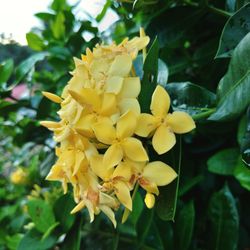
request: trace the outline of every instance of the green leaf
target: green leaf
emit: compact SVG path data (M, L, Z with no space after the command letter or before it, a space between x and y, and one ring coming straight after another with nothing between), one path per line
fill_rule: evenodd
M20 243L17 248L17 250L42 250L51 249L51 248L56 242L56 238L55 238L51 236L48 237L43 240L41 240L42 236L39 232L34 229L32 229L28 232L27 232L20 242Z
M238 148L228 148L230 149L225 149L216 153L216 154L209 158L207 163L208 167L208 170L213 173L223 175L233 175L235 167L237 166L237 164L239 156L239 152Z
M241 145L243 141L246 131L247 127L247 118L245 114L241 119L238 126L237 135L237 140L239 145Z
M175 237L176 249L181 250L185 250L189 249L193 234L195 215L195 210L193 201L187 204L182 208L177 216L176 223L175 222L176 227L175 228Z
M188 113L192 116L199 115L209 111L212 110L215 105L216 98L215 94L204 88L198 85L194 84L190 82L177 82L175 83L170 83L166 85L166 88L171 98L171 101L172 107L174 111L183 111Z
M83 218L81 214L78 214L77 218L74 225L71 229L67 234L65 238L63 243L62 250L80 250L81 236L81 230L83 219Z
M52 208L49 204L42 200L34 199L35 200L30 200L27 205L28 205L28 212L38 231L44 233L56 222L54 214Z
M159 47L157 38L156 38L153 43L147 55L144 63L143 68L144 73L143 74L143 78L141 84L141 91L138 98L141 107L141 111L145 113L149 113L150 112L150 108L151 98L157 83L158 63L158 59Z
M238 44L250 31L250 4L247 4L237 11L234 15L229 18L223 29L220 39L218 50L215 58L220 58L231 57L233 53L234 50Z
M30 32L26 34L26 39L29 47L34 50L36 51L40 51L43 50L44 46L44 42L43 39L36 34L32 32Z
M16 234L12 236L7 236L6 239L7 246L9 250L16 250L22 238L22 234Z
M11 89L16 85L22 80L23 80L26 75L32 70L37 62L44 60L47 55L47 53L45 52L40 52L31 56L18 65L16 69L16 79L14 84L8 87L8 89Z
M4 61L0 64L0 84L6 83L10 77L13 71L14 65L14 63L12 59L8 59Z
M237 209L235 200L226 184L219 192L213 194L209 203L208 217L210 222L210 239L209 237L210 249L223 250L227 249L228 250L236 250L237 248L238 239L239 221L239 217Z
M208 120L229 120L234 118L240 115L246 108L250 102L250 53L250 32L246 35L235 49L227 72L223 78L221 79L217 89L218 104L215 113L210 116ZM234 104L237 99L237 105Z
M237 180L238 180L242 187L250 191L250 169L246 167L240 158L239 157L238 163L234 171L234 175Z
M174 169L178 175L176 179L172 182L166 186L161 188L160 190L160 194L157 200L156 206L156 210L157 214L162 220L167 221L174 221L176 210L177 202L179 191L180 169L181 169L182 147L181 137L180 136L177 138L177 142L174 150L172 151L173 155L173 161L171 165Z
M55 202L54 207L54 209L56 220L60 222L60 227L62 228L63 232L67 232L72 226L73 225L75 220L75 216L71 215L70 213L73 208L74 208L75 204L73 199L71 195L67 194L62 196Z
M58 39L62 38L64 36L65 32L65 26L64 21L65 23L65 17L63 13L64 12L59 12L56 16L55 20L51 25L51 29L55 38Z

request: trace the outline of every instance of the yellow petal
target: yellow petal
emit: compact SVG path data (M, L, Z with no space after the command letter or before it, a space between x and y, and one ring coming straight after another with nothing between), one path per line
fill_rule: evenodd
M158 154L163 154L170 150L175 144L176 143L176 139L174 133L170 131L170 129L164 125L161 125L161 126L157 128L155 132L153 137L152 142L153 147Z
M87 137L93 137L94 135L94 133L92 127L97 121L97 119L96 115L92 114L86 114L88 115L83 115L77 122L74 127L77 132Z
M149 193L147 193L144 200L145 203L148 208L151 209L154 207L155 201L155 196L153 194Z
M65 174L62 168L62 166L56 164L54 165L53 165L49 173L46 178L46 180L53 181L59 181L64 179L65 178Z
M158 85L157 86L152 96L150 109L153 115L158 117L165 118L165 117L168 112L170 105L170 98L167 92L162 86Z
M127 138L123 140L122 145L125 155L130 159L134 161L142 162L150 160L148 158L148 156L142 144L138 139L134 138L130 137L132 138Z
M84 89L83 89L78 92L75 91L70 89L68 90L73 99L74 99L80 104L85 107L86 106L87 106L94 109L95 111L100 109L101 103L101 99L97 92L93 89L86 88Z
M153 116L149 114L144 113L139 115L137 125L135 132L135 134L141 136L141 137L145 137L149 136L150 133L157 128L157 119Z
M156 195L159 195L159 190L156 184L152 182L149 181L143 177L141 177L139 181L140 186L144 189L149 193L152 193Z
M119 207L119 203L116 198L115 198L112 196L102 192L100 192L99 199L99 204L104 205L106 205L110 207L110 208L114 208L115 209Z
M121 181L117 181L115 184L115 193L120 202L127 208L131 211L132 211L132 200L130 194L129 188L125 183Z
M130 110L134 112L135 114L139 115L140 113L140 105L137 99L135 98L124 98L119 102L118 106L120 110L121 114L123 114Z
M137 98L139 94L141 89L141 85L139 77L125 77L124 80L120 95L118 95L122 98Z
M104 205L101 205L99 206L102 212L110 219L116 229L116 227L117 224L113 210L109 207Z
M148 163L145 167L142 175L143 177L153 183L154 183L158 186L164 186L172 182L177 176L176 172L169 166L168 165L164 163L159 161L155 161L155 162Z
M129 182L128 181L130 180L132 173L131 169L128 164L127 164L123 162L121 162L115 169L112 175L112 178L114 178L118 177L120 180L122 176L122 180Z
M61 126L61 124L57 122L49 121L40 121L40 125L41 125L49 129L49 130L53 130L57 128L60 128Z
M109 70L109 75L125 77L126 76L128 76L132 66L132 59L130 55L124 54L125 55L120 55L116 56L116 57L111 66Z
M97 156L92 156L90 159L90 166L94 173L103 180L107 181L111 176L113 172L113 170L112 168L108 169L106 165L103 164L103 156L99 155L95 155Z
M106 82L106 92L108 93L112 93L117 94L121 91L123 84L123 77L115 76L111 76L110 78L109 76Z
M128 42L126 46L127 47L130 49L135 49L140 50L146 47L150 40L148 36L144 36L146 37L136 37L132 39L129 41Z
M78 211L82 210L85 206L85 205L84 201L79 202L75 207L74 207L70 213L71 214L77 213Z
M64 100L62 98L52 93L48 92L42 91L43 96L44 96L53 102L58 103L60 103Z
M109 116L115 113L116 113L117 109L116 96L114 94L110 93L104 93L103 96L101 108L99 112L101 114L107 116Z
M196 127L194 122L191 116L185 112L177 111L170 114L168 114L166 118L166 124L171 127L172 131L179 134L190 132L192 130Z
M75 161L73 175L75 175L78 171L82 163L85 158L85 156L84 152L80 151L81 150L76 150L75 153Z
M117 143L111 145L107 150L104 155L103 161L103 165L108 169L113 167L119 164L121 161L123 157L123 151L121 145Z
M117 122L116 128L117 130L117 137L121 139L128 137L131 137L134 133L135 129L137 125L137 116L133 111L129 111L127 112L121 116Z
M103 122L99 122L93 125L93 129L96 136L99 141L105 144L111 145L116 138L116 131L111 121L109 122L107 121L105 122L101 121Z

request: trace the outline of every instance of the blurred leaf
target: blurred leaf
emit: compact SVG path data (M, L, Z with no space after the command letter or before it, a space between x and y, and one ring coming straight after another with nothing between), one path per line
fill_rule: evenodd
M240 158L239 157L238 163L234 171L234 175L237 180L238 180L242 187L250 191L250 169L246 167Z
M9 250L16 250L22 238L22 234L16 234L12 236L7 236L6 241L7 239L7 246Z
M250 98L249 100L250 92L250 32L246 35L235 49L227 72L221 80L218 86L217 91L218 102L217 109L209 118L209 120L228 120L239 116L250 103ZM235 100L237 100L237 105L235 105Z
M14 63L12 59L8 59L4 61L0 64L0 85L7 82L11 75L13 71L14 65Z
M38 231L44 233L55 223L55 219L53 211L50 205L44 201L43 200L33 199L28 202L28 212L32 219Z
M36 13L35 16L45 22L49 22L54 19L55 15L51 13L43 12L38 12L40 13Z
M25 234L17 248L17 250L44 250L51 249L51 247L55 244L56 240L54 237L50 236L43 240L41 240L42 236L39 232L34 229L31 229L30 231Z
M157 38L156 38L153 43L149 50L144 63L143 68L144 73L143 74L143 78L141 84L141 91L138 98L141 107L141 111L145 113L150 112L150 106L152 94L153 93L157 83L158 63L158 59L159 47Z
M227 149L223 149L223 150L218 152L214 155L208 159L207 163L208 167L208 170L213 173L223 175L233 175L235 167L237 166L237 164L239 156L239 152L238 148L231 148Z
M189 249L193 235L194 224L195 218L195 210L193 201L187 204L182 208L177 216L177 217L175 225L175 237L176 249L181 250L185 250Z
M16 71L16 76L15 83L8 87L8 89L12 89L16 85L30 72L37 62L44 60L45 58L48 54L45 52L40 52L31 56L25 60L20 64L17 66Z
M247 4L237 11L234 15L229 18L223 29L220 39L219 46L218 50L216 54L216 58L218 58L231 57L233 53L234 50L239 43L242 39L244 37L250 32L250 4Z
M171 98L173 110L183 111L188 113L193 116L196 115L201 114L204 112L210 111L215 105L215 102L216 98L215 94L204 88L198 85L194 84L190 82L177 82L175 83L170 83L166 85L166 88Z
M62 249L63 250L80 250L81 240L81 230L83 219L81 214L78 214L74 225L71 229L67 234L63 242Z
M240 120L238 127L237 136L237 140L239 145L241 145L246 132L247 126L247 118L245 114Z
M64 21L65 23L65 17L63 13L64 12L59 12L56 16L55 20L51 25L51 29L55 38L58 39L62 38L64 36L65 32L65 26Z
M62 228L63 232L67 232L71 228L74 223L75 219L75 216L70 214L71 210L75 207L75 204L73 199L71 195L67 194L62 196L55 202L54 207L54 209L56 220L60 222L60 227Z
M32 32L30 32L26 34L26 39L29 47L34 50L36 51L40 51L43 50L44 46L44 42L43 39L36 34Z
M210 246L209 249L223 250L227 249L228 250L237 250L239 223L239 217L237 209L235 200L226 184L219 192L213 194L210 201L209 205L208 216L210 223L211 228L210 233L210 237L209 242Z

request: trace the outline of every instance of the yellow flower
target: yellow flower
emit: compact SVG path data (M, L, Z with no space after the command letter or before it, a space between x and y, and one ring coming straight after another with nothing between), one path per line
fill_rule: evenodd
M143 113L145 114L140 114L138 121L138 125L134 133L143 137L151 136L153 133L152 144L157 153L160 154L166 153L168 151L174 146L176 142L175 133L180 134L186 133L190 131L195 128L195 124L192 118L188 114L184 112L178 111L173 112L172 114L168 113L170 106L170 98L168 94L164 88L158 85L155 90L152 96L151 104L150 108L153 115Z
M26 184L28 180L28 176L27 172L23 169L21 168L19 168L17 169L11 173L10 178L11 182L14 184Z
M144 201L146 205L149 209L153 208L155 203L155 196L153 194L149 193L147 193L145 197Z
M94 125L93 128L97 139L104 144L111 145L107 150L104 155L103 164L109 168L115 166L119 164L123 158L125 156L132 160L140 162L148 161L148 157L146 152L140 140L133 137L134 132L137 125L137 117L133 111L129 111L121 116L117 122L116 129L111 123L105 122L99 122Z

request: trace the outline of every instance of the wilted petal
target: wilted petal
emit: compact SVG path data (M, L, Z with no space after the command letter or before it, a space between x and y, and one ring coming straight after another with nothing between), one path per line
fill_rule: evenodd
M103 166L104 164L106 168L111 168L119 164L121 161L123 157L123 151L121 145L117 143L116 143L112 145L107 149L107 150L104 155L103 162Z
M153 115L158 117L165 118L165 117L168 112L170 105L170 98L167 92L162 86L158 85L157 86L154 92L153 93L151 101L151 105L150 108Z
M154 183L158 186L163 186L168 184L172 182L177 176L176 172L169 166L166 164L160 161L156 161L154 162L148 163L145 167L142 175L143 177L153 183Z
M140 136L143 137L147 137L152 131L156 129L158 124L157 123L157 119L153 116L149 114L144 113L139 115L137 125L135 132L135 134Z
M119 76L123 77L128 75L131 69L132 65L132 59L130 55L125 54L123 55L117 55L115 59L111 65L110 69L109 70L109 75L115 76Z
M108 122L99 122L93 125L93 129L96 136L99 141L105 144L111 145L116 138L116 131L111 121L110 122L106 121Z
M123 114L130 110L134 112L135 114L139 115L140 113L140 105L137 99L135 98L124 98L119 102L118 106L120 110L121 114Z
M117 224L113 210L109 207L104 205L100 205L99 207L102 212L110 219L116 229L116 227Z
M168 114L166 118L166 122L169 127L171 127L172 131L179 134L190 132L192 130L196 127L194 122L191 116L185 112L177 111L170 114Z
M120 202L127 208L131 211L132 211L132 200L130 194L129 188L125 183L121 181L117 181L115 184L115 193Z
M117 122L116 128L117 130L117 137L121 139L128 137L131 137L134 133L137 123L137 116L133 111L129 111L127 112L121 116Z
M123 79L124 79L123 77L115 76L111 76L110 78L109 76L106 82L106 92L108 93L112 93L117 94L121 91L123 84Z
M137 98L139 94L141 89L141 85L139 77L125 77L124 80L122 88L119 96L122 98Z
M157 128L155 132L153 137L152 142L153 147L158 154L162 154L167 152L168 151L175 145L176 141L176 139L174 133L170 131L170 129L164 125L161 125L161 126Z
M131 138L124 139L122 143L122 146L126 156L132 160L135 161L141 162L148 161L148 156L142 144L138 139L134 138L131 137Z

